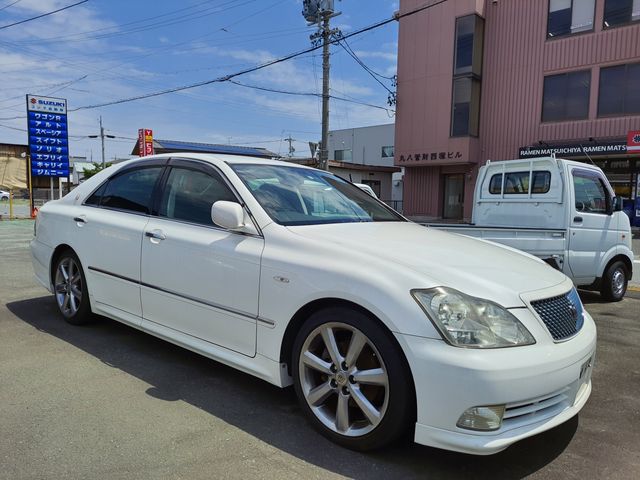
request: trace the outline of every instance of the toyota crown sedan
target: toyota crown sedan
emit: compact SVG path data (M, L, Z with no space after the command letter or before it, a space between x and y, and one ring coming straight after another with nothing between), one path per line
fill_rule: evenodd
M357 450L376 449L410 433L419 444L474 454L493 454L517 441L555 427L577 414L590 396L597 330L568 277L534 257L504 246L434 230L413 223L350 183L330 173L282 162L235 156L184 153L146 157L112 166L89 179L62 199L46 203L37 216L31 250L36 277L54 295L62 316L73 325L89 322L94 314L106 316L285 388L293 384L304 414L321 433L338 444Z

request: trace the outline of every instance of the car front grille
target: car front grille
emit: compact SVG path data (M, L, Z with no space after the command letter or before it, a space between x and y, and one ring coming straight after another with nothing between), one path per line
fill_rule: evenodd
M582 327L584 321L582 304L575 288L565 294L545 299L532 301L531 305L544 323L554 340L564 340L576 334Z

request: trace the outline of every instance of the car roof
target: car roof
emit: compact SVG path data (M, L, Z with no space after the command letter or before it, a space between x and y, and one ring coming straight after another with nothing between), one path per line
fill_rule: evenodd
M209 162L215 164L222 162L226 163L230 165L237 164L255 164L266 165L283 166L306 169L309 169L309 167L290 162L239 155L223 154L215 154L188 152L178 152L176 153L170 153L151 156L140 157L139 159L135 159L132 163L138 160L149 160L155 158L180 158L200 160Z

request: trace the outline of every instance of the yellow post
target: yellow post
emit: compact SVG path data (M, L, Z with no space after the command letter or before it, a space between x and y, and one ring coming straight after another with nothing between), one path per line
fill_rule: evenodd
M9 219L12 220L13 218L13 196L12 189L10 189L9 192Z

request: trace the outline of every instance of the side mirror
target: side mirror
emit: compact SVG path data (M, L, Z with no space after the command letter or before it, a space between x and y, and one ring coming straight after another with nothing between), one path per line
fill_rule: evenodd
M612 200L612 211L615 212L622 211L623 209L623 202L621 197L615 196L614 196Z
M214 224L229 230L237 230L245 226L244 223L244 211L241 205L235 202L223 201L217 201L212 205L211 212L211 217Z

